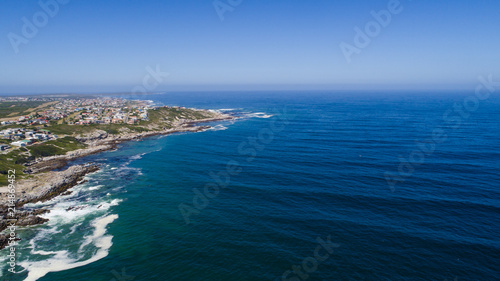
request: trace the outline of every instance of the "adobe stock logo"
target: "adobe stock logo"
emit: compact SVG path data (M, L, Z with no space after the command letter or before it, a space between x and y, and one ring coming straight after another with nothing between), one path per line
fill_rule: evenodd
M392 21L394 15L400 14L404 9L399 0L390 0L387 5L387 9L383 9L378 12L372 10L370 14L373 18L373 20L366 23L363 29L357 26L354 27L355 35L353 39L353 44L349 44L343 41L339 45L342 52L347 62L351 63L353 54L360 54L362 50L367 47L371 44L373 38L377 37L382 31L382 29L388 27Z
M243 0L226 0L222 1L220 0L215 0L214 2L213 0L213 5L220 20L220 21L224 21L224 14L227 12L232 12L236 9L235 8L242 4Z
M147 74L143 77L141 85L134 87L131 91L133 95L146 94L150 91L154 90L162 84L170 75L169 73L163 72L160 69L160 65L156 65L156 68L154 69L150 66L146 67Z
M49 18L54 18L58 13L60 9L60 5L64 5L68 4L71 0L50 0L46 1L40 0L38 3L41 9L41 10L34 13L30 20L26 17L24 17L20 20L24 23L21 29L21 36L13 32L9 32L7 36L15 53L18 54L19 52L19 46L22 44L28 44L30 39L34 38L38 34L39 30L47 25L49 21Z

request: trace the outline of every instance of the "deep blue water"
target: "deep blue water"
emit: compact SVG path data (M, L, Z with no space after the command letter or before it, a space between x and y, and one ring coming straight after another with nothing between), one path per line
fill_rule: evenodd
M243 117L237 121L216 123L217 129L198 133L178 134L122 144L118 150L92 156L79 161L94 161L103 165L102 170L88 177L88 182L76 187L73 194L48 203L54 210L49 224L21 231L21 264L34 272L41 269L63 270L49 273L38 280L44 281L75 280L180 280L329 280L500 280L500 203L499 199L500 167L500 99L494 95L465 111L446 114L456 104L461 104L471 93L274 93L187 93L141 96L161 104L226 110ZM5 280L24 280L27 270L14 277L4 269ZM222 175L218 185L212 174L228 173L233 172L229 177ZM77 211L64 211L70 206L85 206ZM71 265L94 257L97 261Z

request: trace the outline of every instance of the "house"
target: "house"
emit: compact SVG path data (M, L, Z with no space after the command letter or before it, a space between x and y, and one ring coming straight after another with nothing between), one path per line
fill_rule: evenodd
M14 141L16 142L12 142L11 145L14 146L21 147L25 147L27 145L26 142L20 141Z
M40 133L37 133L33 135L33 138L40 140L45 140L49 138L48 135Z
M135 116L130 116L127 122L127 124L134 124L138 122L138 118Z
M0 145L0 151L2 151L6 150L10 148L10 146L6 145Z

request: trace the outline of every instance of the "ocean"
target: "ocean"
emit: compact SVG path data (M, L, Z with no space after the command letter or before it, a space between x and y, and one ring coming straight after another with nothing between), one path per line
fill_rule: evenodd
M202 132L159 136L121 144L118 149L79 159L76 163L97 162L102 169L86 177L87 181L73 188L72 194L39 204L51 207L52 212L43 216L51 220L46 224L19 230L17 275L9 272L4 249L1 256L2 280L78 281L169 280L175 281L202 280L206 281L303 280L401 280L405 281L500 280L500 98L493 94L485 99L475 99L473 93L428 92L239 92L171 93L130 97L151 100L158 104L220 110L238 116L237 120L213 123L213 129Z

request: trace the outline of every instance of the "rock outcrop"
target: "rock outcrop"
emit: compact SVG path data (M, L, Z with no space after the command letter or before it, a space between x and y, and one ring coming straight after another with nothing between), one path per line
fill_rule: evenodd
M0 209L0 232L4 230L13 224L17 227L41 224L46 223L47 219L40 217L40 215L51 211L47 209L41 209L27 210L23 208L25 204L29 203L42 202L49 200L61 194L65 193L72 187L80 183L85 175L98 170L97 165L75 165L63 171L57 172L52 172L50 178L37 178L33 180L28 180L24 181L16 187L16 196L14 217L9 214L9 208L6 195L1 198ZM0 235L0 250L8 244L8 237L4 235Z

